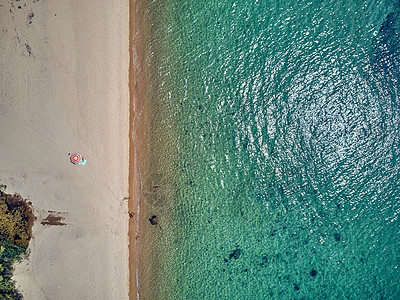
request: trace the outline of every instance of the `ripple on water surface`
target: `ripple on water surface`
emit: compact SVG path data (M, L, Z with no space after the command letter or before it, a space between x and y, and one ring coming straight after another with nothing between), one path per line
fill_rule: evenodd
M253 1L167 1L157 8L163 16L153 28L154 41L163 52L157 53L157 74L166 80L159 101L170 103L171 117L177 121L178 164L176 172L179 183L171 199L174 203L173 220L165 230L158 246L166 259L164 276L157 291L176 299L394 299L400 296L399 250L399 95L398 91L399 63L398 35L400 31L399 10L395 1L285 1Z

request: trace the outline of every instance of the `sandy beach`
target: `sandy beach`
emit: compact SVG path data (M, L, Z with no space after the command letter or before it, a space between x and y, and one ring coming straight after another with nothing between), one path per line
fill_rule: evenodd
M127 1L102 1L96 5L89 1L12 1L0 4L0 106L2 135L0 141L0 152L3 158L0 168L0 184L6 184L8 193L18 193L31 202L37 219L34 224L29 256L16 266L15 275L17 286L26 299L127 299L129 291L128 212L129 132L129 9ZM68 153L79 151L88 162L84 167L70 164ZM58 220L53 226L45 220Z

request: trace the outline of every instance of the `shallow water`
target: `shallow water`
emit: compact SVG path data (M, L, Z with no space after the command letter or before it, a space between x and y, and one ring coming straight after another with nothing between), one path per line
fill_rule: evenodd
M153 236L158 238L153 243L164 263L152 266L159 269L153 291L154 299L397 299L400 295L399 169L400 165L399 150L399 62L400 7L396 1L201 1L165 1L148 1L147 10L151 23L147 31L151 41L147 46L147 61L152 69L150 84L152 105L162 107L154 116L156 127L171 134L159 135L163 153L153 154L163 159L153 183L154 192L163 196L152 198L152 207L161 214Z

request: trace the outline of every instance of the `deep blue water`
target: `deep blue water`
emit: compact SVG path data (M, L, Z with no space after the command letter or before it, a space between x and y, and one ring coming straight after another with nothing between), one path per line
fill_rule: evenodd
M166 221L159 217L163 230L156 244L163 257L159 279L154 285L154 297L160 299L400 299L400 171L400 101L399 97L400 59L400 4L396 1L265 1L165 0L148 2L147 6L151 22L148 32L151 42L147 47L148 62L152 69L153 101L167 108L159 118L169 118L174 121L158 120L159 124L172 124L169 143L174 150L170 169L160 170L163 184L169 189L165 200L172 204Z

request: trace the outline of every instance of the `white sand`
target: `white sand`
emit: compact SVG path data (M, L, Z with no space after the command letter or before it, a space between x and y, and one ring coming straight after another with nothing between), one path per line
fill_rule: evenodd
M128 299L128 225L127 202L124 197L128 196L128 150L129 110L128 70L129 63L128 42L128 1L50 0L0 1L0 151L1 155L0 172L0 184L6 184L8 193L17 192L33 203L34 213L38 218L34 225L29 258L16 266L15 278L19 289L26 299ZM55 214L64 218L65 226L42 225L41 221L50 214ZM75 166L70 163L68 152L81 152L87 160L86 166Z

